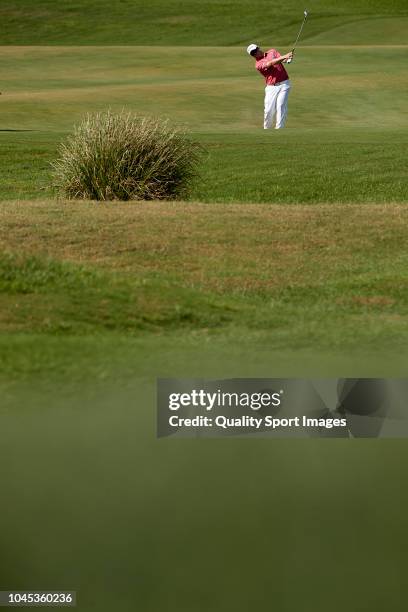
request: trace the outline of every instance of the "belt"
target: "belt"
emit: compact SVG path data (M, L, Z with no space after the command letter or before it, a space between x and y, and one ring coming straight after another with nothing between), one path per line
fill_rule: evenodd
M285 80L277 82L271 85L267 85L267 87L272 87L280 85L283 83L287 82L290 79L285 79Z

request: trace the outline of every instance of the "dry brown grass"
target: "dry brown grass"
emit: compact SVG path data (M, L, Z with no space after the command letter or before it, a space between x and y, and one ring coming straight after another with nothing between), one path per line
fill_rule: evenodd
M43 255L132 274L156 273L165 274L188 285L222 292L264 291L278 286L318 284L337 276L357 275L369 266L375 270L376 265L392 264L394 258L403 256L408 226L408 208L403 205L322 205L318 206L238 205L222 205L183 203L123 203L107 204L38 201L34 202L0 202L0 249L7 252Z

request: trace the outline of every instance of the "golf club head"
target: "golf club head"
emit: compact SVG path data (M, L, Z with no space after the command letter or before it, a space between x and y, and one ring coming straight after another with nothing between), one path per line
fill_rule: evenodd
M308 15L308 11L306 10L304 10L304 16L306 19Z

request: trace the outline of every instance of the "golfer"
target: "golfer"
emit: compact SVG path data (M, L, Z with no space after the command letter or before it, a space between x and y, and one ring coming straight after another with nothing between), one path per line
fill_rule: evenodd
M271 49L265 53L257 44L250 44L247 49L248 54L252 56L256 61L255 67L265 78L266 83L264 105L264 129L270 129L273 125L274 119L276 114L276 123L275 128L279 129L284 128L286 120L288 107L288 98L291 85L288 74L283 64L292 59L294 52L290 52L282 56L277 50Z

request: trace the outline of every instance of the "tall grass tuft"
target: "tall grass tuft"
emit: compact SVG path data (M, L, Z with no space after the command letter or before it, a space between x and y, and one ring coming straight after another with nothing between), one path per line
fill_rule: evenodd
M167 121L140 117L124 112L116 114L109 111L88 116L76 127L73 134L60 147L58 160L53 164L55 184L58 190L63 196L74 199L111 200L133 200L176 199L187 194L192 178L196 175L200 152L199 145L189 140L184 132L170 127Z

